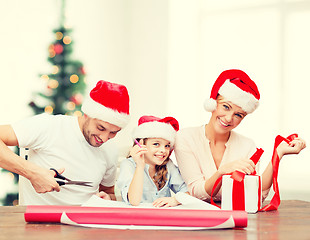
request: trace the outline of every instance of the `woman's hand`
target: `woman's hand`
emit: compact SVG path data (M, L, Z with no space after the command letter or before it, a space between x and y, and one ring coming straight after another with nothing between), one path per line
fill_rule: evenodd
M238 160L224 164L219 167L218 171L221 175L228 174L229 174L237 170L246 174L250 174L254 172L255 168L255 165L253 161L249 159L241 159L243 160Z
M143 145L143 139L141 139L139 143L140 143L141 147L138 145L133 146L130 152L130 154L134 160L137 166L142 166L144 168L145 163L144 156L144 155L147 151L147 149L145 145Z
M284 156L282 155L293 154L297 154L303 149L306 147L306 143L303 139L299 138L296 138L289 143L289 144L284 141L283 141L278 145L277 150L278 155L280 159Z
M162 207L166 208L168 207L172 207L176 206L180 204L176 199L175 197L161 197L163 198L159 198L154 201L153 204L154 207Z

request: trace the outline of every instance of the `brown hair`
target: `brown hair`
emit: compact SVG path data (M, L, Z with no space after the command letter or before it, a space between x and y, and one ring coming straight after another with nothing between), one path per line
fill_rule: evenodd
M153 180L156 185L158 189L159 190L164 187L167 181L167 172L168 172L167 168L167 164L170 159L169 160L169 156L161 165L156 165L155 168L155 175L153 176Z

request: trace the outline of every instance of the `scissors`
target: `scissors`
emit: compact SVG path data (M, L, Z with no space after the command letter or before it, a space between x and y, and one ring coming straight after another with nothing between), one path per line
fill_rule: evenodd
M54 178L60 179L62 180L66 180L64 181L55 181L61 186L67 184L72 184L84 186L91 187L93 186L89 184L93 182L77 181L73 181L65 177L59 173L56 169L52 168L49 169L52 170L56 173L55 174Z

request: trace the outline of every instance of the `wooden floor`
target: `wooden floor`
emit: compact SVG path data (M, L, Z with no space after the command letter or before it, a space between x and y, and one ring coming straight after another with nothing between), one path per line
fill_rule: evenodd
M210 230L198 231L175 231L153 230L123 230L101 229L77 227L58 224L43 224L25 223L24 216L25 207L20 206L14 207L4 206L0 208L0 239L10 239L14 240L25 239L40 239L47 240L51 239L56 240L63 239L70 240L89 239L93 240L98 239L124 239L128 240L133 239L137 240L141 239L145 240L188 239L234 240L241 240L246 239L251 240L262 239L266 240L270 239L274 240L289 239L291 240L310 239L310 202L304 201L287 200L282 202L278 211L266 212L260 212L256 214L248 214L248 227L244 229Z

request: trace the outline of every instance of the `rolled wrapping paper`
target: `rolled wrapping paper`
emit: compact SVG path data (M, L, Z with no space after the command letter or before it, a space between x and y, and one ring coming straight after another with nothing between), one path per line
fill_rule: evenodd
M232 228L235 226L233 218L231 217L225 222L219 225L212 227L192 227L172 226L162 226L142 225L121 225L101 224L80 224L73 221L65 214L67 213L63 213L61 219L61 223L74 226L84 227L95 228L116 229L123 229L144 230L194 230L198 230L219 229Z
M79 224L95 224L128 225L155 226L166 226L189 227L214 227L223 224L231 218L233 218L235 227L247 227L247 217L243 211L239 212L210 210L168 209L150 209L136 208L138 209L130 208L126 209L112 208L107 208L98 212L91 212L78 213L72 212L70 213L66 212L67 217L72 221Z
M233 227L243 228L247 226L247 213L243 211L207 210L189 209L179 209L135 208L123 208L101 207L79 207L57 206L27 206L25 216L26 222L61 222L61 217L64 212L70 220L78 224L90 224L125 225L159 226L197 227L214 227L223 224L231 218L233 219L234 223Z
M126 208L122 207L91 207L69 206L55 206L36 205L32 206L27 206L25 214L25 222L63 222L60 220L65 218L78 225L112 225L120 225L151 226L182 227L186 228L190 227L211 228L245 228L247 225L247 213L243 211L208 210L204 209L158 208L140 208L130 207ZM183 196L183 199L189 200L188 198Z
M90 212L88 213L100 211L101 207L89 207L71 206L49 205L28 205L26 208L26 213L25 211L24 217L26 222L45 222L56 223L60 223L61 216L63 212L73 212L77 213L84 212Z

